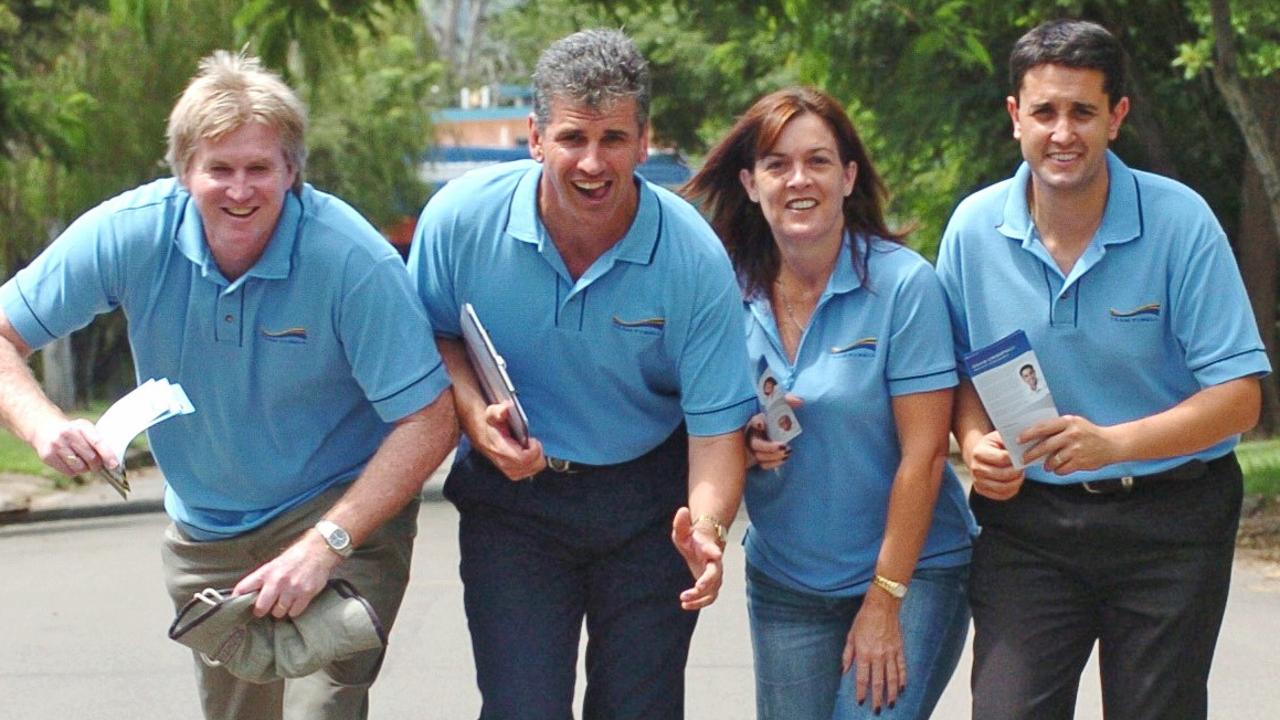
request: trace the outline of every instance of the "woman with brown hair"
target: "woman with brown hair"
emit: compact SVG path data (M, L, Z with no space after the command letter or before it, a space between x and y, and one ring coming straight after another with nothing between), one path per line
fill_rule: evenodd
M803 432L786 444L768 441L760 414L748 426L751 469L744 494L752 523L746 538L748 598L755 663L759 718L928 717L958 662L968 625L966 589L971 537L976 531L957 478L945 462L953 389L957 382L948 318L942 290L928 262L904 245L883 219L884 189L846 113L830 96L812 88L790 88L757 101L712 151L685 191L705 203L742 284L750 368L767 365L787 393Z

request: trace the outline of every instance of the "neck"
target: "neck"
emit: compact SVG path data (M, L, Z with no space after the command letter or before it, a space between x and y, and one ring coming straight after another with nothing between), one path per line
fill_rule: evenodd
M1109 177L1104 172L1097 180L1086 187L1075 190L1056 190L1042 186L1034 178L1028 183L1027 192L1028 209L1038 232L1046 241L1071 246L1087 246L1099 226L1106 207L1109 187Z
M569 272L575 279L581 276L591 264L626 235L635 217L638 206L638 193L634 193L617 207L607 218L599 219L594 218L584 219L577 213L552 204L550 198L554 192L544 192L540 186L538 200L540 219L556 247Z
M781 259L777 280L789 288L794 288L793 292L819 293L825 289L837 261L843 240L843 231L832 241L801 245L794 245L787 243L777 243Z

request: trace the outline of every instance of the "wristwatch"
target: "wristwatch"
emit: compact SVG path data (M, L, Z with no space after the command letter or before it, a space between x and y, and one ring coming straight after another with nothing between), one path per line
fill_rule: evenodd
M341 557L346 558L350 557L353 551L350 535L345 529L335 523L328 520L320 520L314 527L324 539L330 549Z
M873 584L883 590L896 599L900 600L904 598L907 592L907 585L887 578L878 574L874 574L872 582Z
M705 513L698 515L692 523L692 526L697 526L705 521L709 523L716 536L717 543L722 549L725 547L727 538L727 528L715 516Z

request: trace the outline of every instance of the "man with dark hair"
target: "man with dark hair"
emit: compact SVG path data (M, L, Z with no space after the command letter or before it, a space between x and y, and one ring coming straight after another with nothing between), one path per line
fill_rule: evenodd
M281 619L300 616L332 576L349 580L365 596L389 631L407 587L421 486L458 438L448 378L398 255L358 213L339 199L304 184L306 114L294 92L253 58L218 50L205 60L169 115L167 156L174 174L117 196L80 217L43 253L0 289L0 419L56 470L72 475L119 463L88 421L69 419L45 397L24 364L27 353L86 324L97 314L120 306L129 320L129 337L138 379L167 378L182 385L196 410L148 430L150 446L165 477L165 507L173 521L164 534L161 555L167 588L176 608L207 588L256 593L254 614ZM384 655L373 649L332 664L306 677L254 685L196 656L197 682L205 718L246 720L365 718L369 692Z
M755 407L735 278L718 239L691 205L633 174L648 152L648 65L621 31L586 30L557 41L544 52L534 73L535 101L529 122L530 160L472 172L443 188L423 210L408 262L455 385L459 413L468 441L446 483L445 493L460 511L461 572L484 718L571 718L577 649L583 618L587 626L585 718L662 720L683 717L683 670L698 609L714 601L721 583L724 536L740 502L745 460L742 429ZM511 403L491 404L484 399L460 342L459 314L469 302L487 328L526 409L531 436L527 447L514 440L506 425Z
M1097 641L1107 718L1204 718L1207 714L1207 678L1227 596L1242 491L1241 474L1233 452L1240 434L1257 423L1260 399L1258 378L1270 369L1230 247L1206 203L1190 189L1165 177L1130 169L1108 150L1128 111L1122 50L1112 34L1094 23L1067 20L1045 23L1021 37L1010 56L1013 93L1005 103L1025 161L1013 176L962 201L944 234L937 267L950 301L958 353L987 345L1019 328L1025 331L1046 375L1053 377L1055 400L1063 415L1028 428L1017 440L1037 444L1026 454L1027 468L1016 470L969 381L962 381L952 425L974 479L971 505L983 530L975 545L969 591L974 619L973 717L977 718L1071 718L1081 670Z
M1040 383L1035 367L1030 363L1022 365L1019 371L1019 376L1027 387L1030 394L1037 396L1043 394L1043 388Z

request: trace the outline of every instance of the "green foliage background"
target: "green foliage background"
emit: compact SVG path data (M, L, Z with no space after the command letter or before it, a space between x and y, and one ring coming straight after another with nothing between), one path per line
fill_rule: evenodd
M163 128L170 106L201 56L216 48L250 48L297 87L312 111L310 181L347 199L381 227L417 213L429 190L416 179L416 161L429 144L431 112L455 99L459 88L490 83L526 83L536 56L549 42L579 28L621 26L635 39L654 70L653 121L657 140L697 159L757 96L787 84L817 84L846 104L893 196L890 212L898 224L918 226L909 242L931 256L952 207L968 192L1009 175L1020 159L1002 106L1009 91L1004 65L1013 40L1041 20L1063 16L1092 18L1118 33L1132 57L1134 107L1115 149L1132 165L1182 179L1206 197L1246 262L1242 266L1266 340L1274 352L1278 243L1266 198L1261 197L1241 133L1216 89L1211 9L1222 0L446 0L95 0L11 0L0 5L0 278L23 266L70 220L99 201L169 171L163 164ZM1229 0L1243 80L1271 135L1280 141L1280 6L1273 0ZM84 388L97 388L129 373L119 319L94 324L74 338ZM1280 401L1270 380L1270 425L1280 425Z

